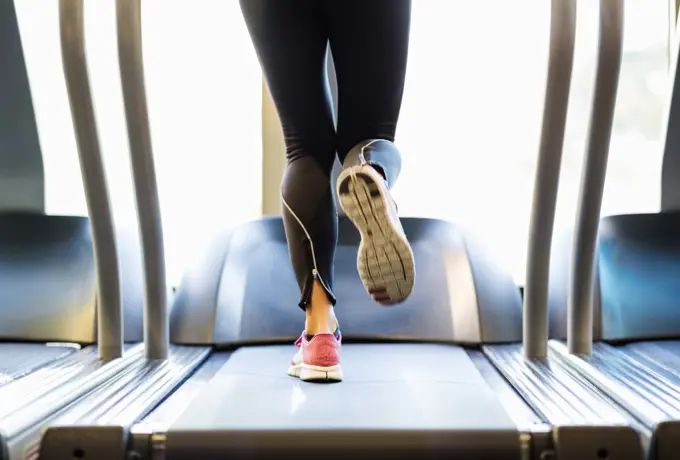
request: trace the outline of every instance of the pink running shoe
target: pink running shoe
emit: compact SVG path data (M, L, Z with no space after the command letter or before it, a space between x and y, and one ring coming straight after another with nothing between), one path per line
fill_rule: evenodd
M342 381L343 376L340 364L341 336L339 328L334 334L317 334L310 337L305 330L295 343L299 350L292 359L291 365L288 371L288 375L299 378L304 381Z

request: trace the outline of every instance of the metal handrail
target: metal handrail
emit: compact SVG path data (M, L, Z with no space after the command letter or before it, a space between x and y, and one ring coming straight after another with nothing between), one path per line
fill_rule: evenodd
M595 264L600 216L614 116L622 57L624 21L624 0L600 0L600 24L597 66L584 168L582 173L578 208L572 253L568 303L568 321L567 336L569 353L590 355L592 351L593 331L593 301Z
M121 278L114 223L94 111L85 50L83 0L59 0L59 14L62 61L75 135L93 242L97 285L97 336L99 358L107 360L121 357L123 352L123 314L121 302Z
M576 0L551 0L551 25L548 68L543 118L533 197L526 270L526 282L524 292L523 325L523 342L524 354L529 358L543 358L547 356L548 342L548 291L550 256L563 147L574 56L576 24Z
M118 52L119 56L120 72L126 117L139 227L143 258L145 289L144 316L144 338L146 346L146 356L150 359L164 359L168 357L169 343L168 290L166 278L163 233L159 197L151 139L145 86L142 45L141 0L117 0L116 5Z

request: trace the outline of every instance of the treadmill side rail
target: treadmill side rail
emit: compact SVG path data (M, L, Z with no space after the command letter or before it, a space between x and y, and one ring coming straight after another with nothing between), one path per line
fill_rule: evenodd
M45 401L56 401L62 395L70 395L74 393L83 394L91 389L90 382L94 379L102 381L111 377L134 361L142 356L143 346L139 345L125 352L124 357L109 361L99 361L97 347L89 347L71 354L24 377L6 384L0 387L0 426L3 430L3 434L8 434L3 429L17 420L24 420L33 411L37 410L41 412L49 408ZM81 391L82 387L89 389Z
M98 355L95 347L87 347L54 359L42 366L37 366L33 369L29 366L24 367L23 374L15 373L9 373L0 377L0 419L14 410L12 404L27 403L31 401L23 397L31 394L34 399L67 381L79 371L79 367L90 365L98 360ZM1 344L0 352L6 352L4 345L17 345L15 344ZM19 356L23 359L26 364L26 356ZM33 349L33 354L37 351Z
M103 385L48 422L48 426L40 442L40 460L74 459L74 455L79 458L95 458L99 460L118 460L125 458L128 447L128 438L131 426L149 413L190 376L196 368L202 364L210 353L210 347L176 347L172 346L169 360L141 360L130 367L117 378Z
M48 384L38 390L31 386L25 386L31 378L48 377L41 370L0 389L2 413L0 417L0 448L9 454L10 458L25 458L24 449L18 451L13 448L16 441L38 436L45 421L53 416L96 388L112 380L136 362L143 358L144 347L140 345L125 352L123 357L108 361L96 360L73 364L74 373L67 365L64 369L55 369L56 378L46 380ZM25 403L26 398L30 398L30 402Z
M534 411L482 352L477 350L468 350L467 353L488 385L498 397L499 402L504 406L509 416L516 424L519 432L521 459L541 459L550 458L554 453L552 434L552 427L538 416Z
M656 342L640 342L632 343L618 349L631 356L637 361L645 363L648 367L657 368L662 368L665 372L669 372L680 379L680 349L678 341L670 341Z
M583 375L586 379L637 418L648 432L654 432L651 437L650 448L655 455L651 458L664 459L677 458L677 453L680 449L680 376L667 372L662 368L655 368L655 363L639 359L635 355L603 343L594 344L591 357L586 357L570 354L566 345L562 342L553 340L550 344L550 348L558 358L577 373Z
M562 365L560 361L551 359L535 360L525 358L520 344L511 345L484 346L484 352L504 376L534 410L547 422L553 425L553 440L557 458L621 458L640 459L644 458L643 440L633 426L636 422L633 418L598 392L584 379L579 378Z
M69 343L51 345L36 343L11 343L2 342L0 346L0 385L1 386L24 377L43 367L53 364L71 354L80 350L80 345Z

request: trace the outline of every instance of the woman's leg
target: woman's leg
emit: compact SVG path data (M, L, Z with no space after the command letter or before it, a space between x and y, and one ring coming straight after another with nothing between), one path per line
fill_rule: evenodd
M407 63L410 26L411 0L331 0L326 3L330 32L330 43L338 81L338 100L339 111L336 142L337 153L344 168L337 183L341 206L363 235L358 260L359 273L367 290L380 304L393 304L402 301L411 294L415 279L415 267L413 255L396 213L396 207L387 188L394 185L401 168L401 155L393 143L402 101Z
M240 4L266 80L276 106L284 133L288 161L282 184L282 211L291 260L301 292L300 306L307 312L307 334L331 333L337 328L333 308L333 264L337 234L337 218L329 179L335 156L335 135L325 67L328 34L321 10L315 0L241 0Z

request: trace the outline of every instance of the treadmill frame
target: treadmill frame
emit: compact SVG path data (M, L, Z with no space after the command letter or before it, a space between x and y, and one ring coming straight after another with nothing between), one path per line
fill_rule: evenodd
M528 426L518 426L518 450L523 458L540 458L551 452L561 458L583 458L608 455L618 458L642 459L642 448L634 419L586 381L575 374L568 372L561 362L547 357L547 277L555 204L573 59L575 28L575 0L552 0L551 48L548 73L548 85L533 210L532 233L536 238L531 242L528 284L525 290L524 333L525 359L520 345L483 347L483 353L470 351L468 355L493 388L506 388L500 398L506 404L524 406L523 415ZM42 444L44 459L69 458L75 453L85 452L82 446L87 442L102 459L109 455L119 458L132 445L134 454L150 459L163 458L165 454L166 428L143 422L136 425L129 423L145 416L152 404L128 411L122 420L109 414L90 416L84 409L109 398L117 392L130 390L136 380L132 376L129 382L121 381L95 391L54 422L45 433ZM129 29L119 26L119 30L132 31L127 44L139 53L134 59L121 59L121 62L134 63L141 68L140 0L118 0L119 14L123 5L137 11L127 17ZM150 142L145 148L131 149L133 155L145 155L147 162L150 156ZM176 401L187 388L180 387L165 402ZM197 359L184 368L186 376L202 362ZM605 10L608 3L617 8L621 6L620 0L601 0ZM177 378L162 390L170 392L182 382ZM141 78L122 79L124 84L144 84ZM167 328L167 314L161 310L158 319L165 315L162 326ZM103 425L96 427L81 425L81 421ZM138 175L153 183L154 175ZM200 369L188 382L199 379ZM128 108L128 124L134 112ZM380 440L372 440L372 446L380 445ZM541 416L538 420L527 406ZM136 398L127 398L125 407ZM147 271L147 284L153 280ZM143 136L136 141L150 141ZM550 431L546 422L554 426ZM149 340L152 329L147 329ZM158 341L154 347L162 348ZM61 0L79 2L83 0ZM162 333L157 337L168 337Z

